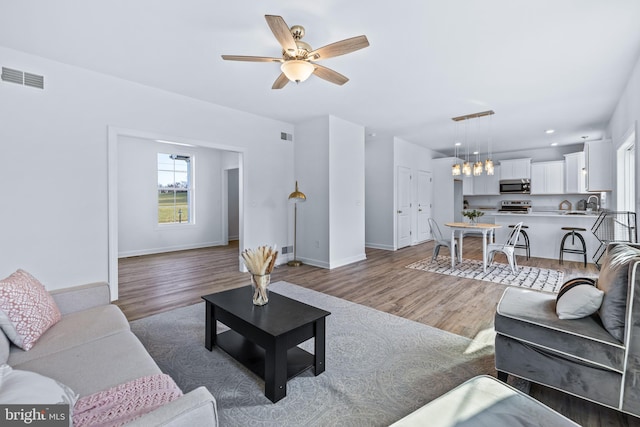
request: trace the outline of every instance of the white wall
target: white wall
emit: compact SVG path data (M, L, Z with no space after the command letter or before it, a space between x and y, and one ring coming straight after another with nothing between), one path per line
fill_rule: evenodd
M364 128L360 126L332 116L330 118L329 169L330 195L330 214L329 218L330 230L330 269L365 259L365 161Z
M365 141L365 241L367 247L389 250L393 250L395 246L394 241L394 207L395 201L394 175L394 143L393 138L378 137Z
M383 137L369 138L365 144L366 162L365 168L366 174L366 243L367 247L389 250L397 250L397 201L396 192L398 167L405 167L410 169L412 177L416 177L419 171L433 172L433 158L439 155L432 150L409 142L397 137ZM417 179L412 179L410 194L412 206L411 216L412 244L419 243L417 231L418 227L417 202Z
M433 159L433 179L434 185L433 208L432 216L438 224L443 234L450 232L443 225L447 222L455 221L456 217L454 194L454 178L451 173L451 167L454 162L454 158L450 158Z
M118 147L118 251L119 257L133 256L211 246L224 244L223 221L223 213L222 192L221 151L199 147L181 147L138 138L122 137ZM188 224L172 225L157 225L157 153L179 154L192 156L194 180L193 223Z
M6 184L2 197L10 202L0 210L0 223L4 224L1 244L0 273L4 278L19 267L30 271L51 289L108 279L108 167L107 144L108 127L144 130L171 139L198 141L204 146L229 145L244 150L243 160L244 246L251 247L266 243L289 244L289 207L285 199L293 183L293 143L280 140L280 132L294 133L292 125L219 106L0 47L3 66L45 75L45 90L0 81L0 142L5 161L0 171L0 180Z
M330 198L329 177L329 117L325 116L311 120L295 126L294 144L295 148L295 178L299 184L299 190L307 196L306 202L298 204L296 257L308 264L329 268L329 202ZM294 190L294 182L291 181L288 194ZM290 206L290 216L293 220L293 205ZM291 221L291 236L293 236L293 221Z
M296 125L294 141L295 147L295 174L300 186L299 190L306 194L307 201L298 205L298 215L297 258L306 263L325 268L335 268L364 258L364 207L364 128L332 116L324 116Z
M238 167L233 169L228 169L228 178L227 193L228 197L227 212L227 236L228 240L239 240L239 171Z
M638 143L640 140L640 67L640 58L639 58L631 74L628 82L621 96L607 127L606 134L606 138L612 140L614 149L617 150L624 141L629 131L635 128L636 136L636 147L635 151L636 157L636 175L635 188L640 189L640 148ZM614 191L609 206L616 206L616 192ZM636 197L636 212L640 212L640 197ZM615 152L611 159L616 159ZM615 164L611 166L615 168Z

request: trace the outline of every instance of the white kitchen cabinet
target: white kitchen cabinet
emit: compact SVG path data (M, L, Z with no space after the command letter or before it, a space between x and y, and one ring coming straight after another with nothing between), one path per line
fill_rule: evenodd
M565 154L565 193L570 194L579 194L587 192L586 181L585 152L580 152Z
M494 175L487 175L485 171L482 175L474 177L473 190L473 195L500 195L499 189L500 173L500 166L494 166Z
M523 159L501 160L500 163L500 180L523 179L527 179L531 178L531 158L524 158Z
M615 170L612 153L613 149L611 141L587 141L584 146L586 174L586 185L587 191L592 192L612 191L613 183L613 175L612 171Z
M531 194L564 194L564 161L552 161L548 162L531 163Z
M462 175L463 190L463 194L464 196L475 195L475 181L473 175L472 176L468 176Z

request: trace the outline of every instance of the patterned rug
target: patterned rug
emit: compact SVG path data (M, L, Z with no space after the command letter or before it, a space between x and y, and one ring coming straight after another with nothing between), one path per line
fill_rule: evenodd
M206 350L204 346L204 303L176 309L131 322L131 329L140 339L164 373L170 374L185 393L204 384L217 400L220 426L240 426L277 427L296 426L387 426L465 381L479 374L495 374L492 338L485 342L476 341L367 307L285 282L270 284L270 290L331 312L326 321L326 371L317 377L309 370L287 382L287 397L274 404L264 396L264 382L220 349ZM300 346L313 353L313 340ZM227 329L219 323L218 331ZM247 305L252 303L247 293Z
M564 272L556 270L527 266L518 266L517 274L513 275L508 264L494 263L487 267L487 272L483 272L482 260L465 259L456 265L454 269L451 268L451 258L447 256L440 256L433 262L430 257L410 264L406 268L472 279L487 281L512 286L516 286L553 293L557 293L564 282Z

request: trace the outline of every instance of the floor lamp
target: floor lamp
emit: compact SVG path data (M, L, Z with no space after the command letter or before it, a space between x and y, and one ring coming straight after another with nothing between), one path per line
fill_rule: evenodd
M306 202L306 195L298 190L298 182L296 181L295 187L295 191L290 194L288 198L289 202L294 203L294 259L286 264L289 266L297 267L302 265L302 262L297 260L296 258L297 238L296 234L297 224L297 203Z

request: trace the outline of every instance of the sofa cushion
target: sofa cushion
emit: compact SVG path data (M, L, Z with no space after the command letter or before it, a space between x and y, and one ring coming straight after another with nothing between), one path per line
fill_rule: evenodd
M63 350L86 344L113 334L129 330L129 325L124 315L117 306L109 304L100 306L63 316L58 323L45 332L33 348L27 352L16 347L12 347L8 363L14 366L29 360L38 359Z
M28 351L46 330L60 320L61 315L53 299L40 282L26 271L19 269L8 277L0 281L0 326L14 344Z
M10 351L10 343L8 339L2 330L0 328L0 364L4 364L7 363L9 357Z
M534 346L553 350L558 353L569 355L586 363L596 365L599 369L612 370L622 373L624 366L624 347L604 329L597 317L593 316L572 320L560 320L555 311L555 295L548 293L513 287L509 287L504 293L498 305L495 318L495 329L497 334L507 336Z
M143 376L163 373L134 334L129 331L122 331L103 338L57 352L41 358L30 360L13 367L36 372L55 379L69 386L82 397Z
M621 342L624 342L624 337L626 317L629 265L633 262L640 260L640 253L638 249L624 244L617 244L609 247L605 256L597 283L597 287L605 292L599 312L600 317L605 328L611 335Z
M79 397L74 391L65 385L47 377L34 372L19 370L15 370L10 366L6 364L0 366L0 403L5 404L69 404L71 410Z
M560 289L556 301L556 312L559 318L564 320L573 319L577 319L589 316L595 313L600 307L603 298L604 292L595 287L596 280L590 278L580 277L571 279L565 282Z

